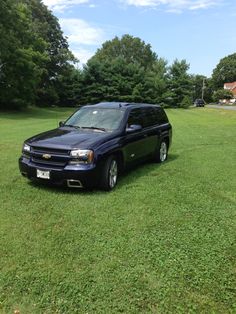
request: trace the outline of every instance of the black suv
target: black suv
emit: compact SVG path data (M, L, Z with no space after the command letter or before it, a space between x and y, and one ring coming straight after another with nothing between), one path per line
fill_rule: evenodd
M205 103L203 99L196 99L194 102L195 106L198 107L204 107L205 105Z
M157 105L130 103L106 102L94 105L90 105L82 107L77 111L65 122L60 122L58 128L32 137L24 142L22 151L22 155L19 160L19 167L22 175L31 179L37 179L43 182L59 184L65 184L69 187L81 188L86 187L98 186L105 190L110 190L114 188L117 182L118 175L126 168L146 159L151 159L157 162L164 162L167 158L168 150L171 144L172 132L172 128L164 111L161 107Z

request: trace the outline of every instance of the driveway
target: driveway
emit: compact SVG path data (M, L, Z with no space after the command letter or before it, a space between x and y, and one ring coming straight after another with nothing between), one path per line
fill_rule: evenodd
M206 105L205 107L209 108L220 109L232 110L236 111L236 106L231 106L217 105Z

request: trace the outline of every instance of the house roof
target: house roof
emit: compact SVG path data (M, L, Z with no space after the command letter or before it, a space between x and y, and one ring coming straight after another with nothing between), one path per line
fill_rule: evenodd
M236 86L236 81L234 82L228 83L224 83L224 88L230 89L234 89Z
M224 89L230 90L235 96L236 94L236 80L235 82L225 83L224 85Z

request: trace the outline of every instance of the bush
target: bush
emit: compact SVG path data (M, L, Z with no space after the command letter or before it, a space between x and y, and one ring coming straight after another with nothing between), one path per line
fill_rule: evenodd
M229 100L233 98L233 94L230 90L222 89L218 89L218 90L214 92L213 96L213 100L217 102L224 99Z
M180 104L180 108L188 109L192 104L192 101L190 97L188 96L184 96L184 97L181 103Z

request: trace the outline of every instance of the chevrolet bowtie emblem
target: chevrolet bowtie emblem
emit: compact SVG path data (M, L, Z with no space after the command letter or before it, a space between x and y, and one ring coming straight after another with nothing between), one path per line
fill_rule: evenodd
M51 155L49 154L45 154L41 156L45 159L50 159L51 157Z

